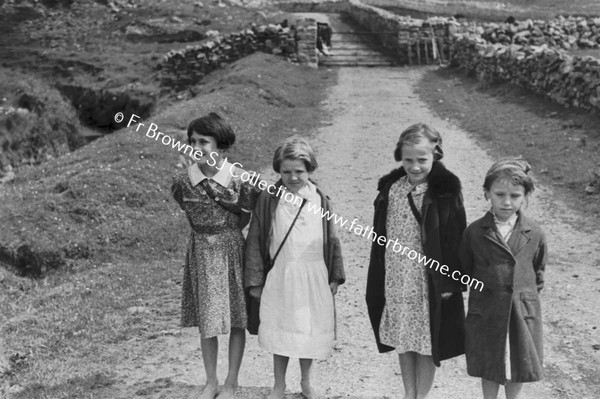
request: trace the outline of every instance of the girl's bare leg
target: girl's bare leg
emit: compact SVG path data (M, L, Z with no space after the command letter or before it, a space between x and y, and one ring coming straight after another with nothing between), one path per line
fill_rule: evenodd
M505 386L505 394L507 399L517 399L523 386L523 383L507 383Z
M401 369L401 375L404 387L405 393L404 399L417 399L417 354L414 352L407 352L399 354L399 361Z
M267 397L267 399L283 399L285 393L286 385L285 380L288 362L289 362L289 357L273 354L274 368L274 386L272 391Z
M318 399L318 396L312 385L311 379L312 371L313 359L300 359L301 379L301 386L302 394L305 398L310 399Z
M426 398L432 386L436 370L436 367L433 361L431 356L416 354L416 382L417 390L416 399L422 399Z
M481 382L482 384L483 398L486 399L497 399L499 387L499 384L493 381L487 380L482 378Z
M206 374L206 383L199 398L200 399L213 399L216 395L218 391L217 365L218 347L218 337L212 337L210 338L201 338L201 344L202 356Z
M238 387L238 378L245 346L246 337L244 329L238 328L232 328L230 333L229 348L229 365L228 374L223 389L219 395L219 399L233 399L235 396L235 392Z

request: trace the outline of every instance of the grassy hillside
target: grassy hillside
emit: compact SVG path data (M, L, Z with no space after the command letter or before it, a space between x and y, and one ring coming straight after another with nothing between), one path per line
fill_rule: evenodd
M5 254L21 254L24 270L44 274L42 279L23 278L0 269L0 342L0 390L0 397L9 386L15 393L14 398L45 398L103 397L97 390L112 385L111 367L130 355L123 347L134 337L151 335L171 329L179 311L180 277L189 231L187 220L170 196L170 182L180 158L175 151L131 128L118 131L66 156L27 170L1 192L0 239ZM316 112L328 86L335 83L335 74L292 64L274 56L255 54L211 75L193 98L168 109L151 120L165 133L181 136L190 119L216 109L234 125L238 138L229 156L249 169L269 169L274 150L280 140L293 133L311 134L323 118ZM147 317L148 308L161 309L160 313Z
M182 241L171 237L185 237L186 222L178 216L178 208L171 199L170 184L179 157L175 150L145 136L143 127L136 133L133 126L95 141L77 151L21 172L15 181L0 191L0 226L0 259L24 272L39 275L48 270L67 266L78 260L103 261L122 257L144 259L175 253L181 249ZM196 97L172 107L148 121L157 124L162 132L183 137L186 126L191 119L215 110L231 121L240 138L229 156L252 170L270 161L276 143L298 125L291 122L302 107L314 105L318 101L319 79L313 81L314 70L290 64L273 56L257 54L240 61L213 75L197 90Z

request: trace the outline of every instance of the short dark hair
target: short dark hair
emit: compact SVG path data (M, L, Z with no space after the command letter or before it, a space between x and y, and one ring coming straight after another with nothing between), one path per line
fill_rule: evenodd
M214 138L217 144L217 148L223 150L229 149L235 142L236 137L231 125L216 112L212 112L207 115L193 120L189 124L187 131L188 141L189 144L192 135L195 133L205 136L210 136Z
M437 131L426 124L422 123L418 123L410 126L401 133L394 152L394 157L397 162L402 161L402 149L405 144L412 145L417 145L420 141L424 139L430 142L433 146L434 160L438 161L443 158L442 141L441 135Z

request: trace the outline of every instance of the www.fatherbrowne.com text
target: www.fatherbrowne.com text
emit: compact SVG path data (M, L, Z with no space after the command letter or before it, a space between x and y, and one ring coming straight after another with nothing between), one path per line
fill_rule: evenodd
M479 291L483 291L484 283L463 273L458 270L454 270L450 273L450 267L424 255L400 243L397 238L392 240L375 232L373 227L364 227L356 222L359 220L355 217L347 228L346 226L349 220L338 215L325 210L310 201L307 206L308 211L321 216L329 221L333 219L335 224L365 238L370 239L374 242L389 249L391 244L393 252L400 253L417 262L438 272L445 276L449 275L452 279ZM243 182L247 182L260 189L291 203L301 203L302 198L286 190L283 185L278 187L265 181L255 172L250 173L244 170L242 164L235 162L230 167L230 174L234 177L239 177ZM156 124L150 123L146 131L146 136L157 141L162 136L161 142L165 145L184 153L189 152L189 156L198 161L203 157L203 153L193 147L159 131ZM132 114L126 127L130 127L132 123L137 123L136 132L146 124L137 121L141 118L137 114ZM210 158L207 162L210 166L216 166L218 154L214 152L209 154ZM115 121L119 123L123 121L124 115L121 111L114 116ZM239 176L235 172L239 170L234 166L238 166L242 171Z

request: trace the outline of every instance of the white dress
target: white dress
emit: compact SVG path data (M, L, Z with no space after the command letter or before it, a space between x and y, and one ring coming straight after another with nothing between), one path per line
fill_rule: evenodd
M283 356L310 359L326 359L332 350L334 339L334 309L333 296L329 287L327 270L324 260L322 219L320 213L316 214L308 209L307 202L279 254L272 269L268 274L261 297L260 316L261 321L258 334L259 346L267 351ZM269 253L273 257L290 226L299 208L298 201L293 203L280 199L276 209L272 225L272 236ZM315 186L310 181L308 185L297 193L320 207L321 200Z

